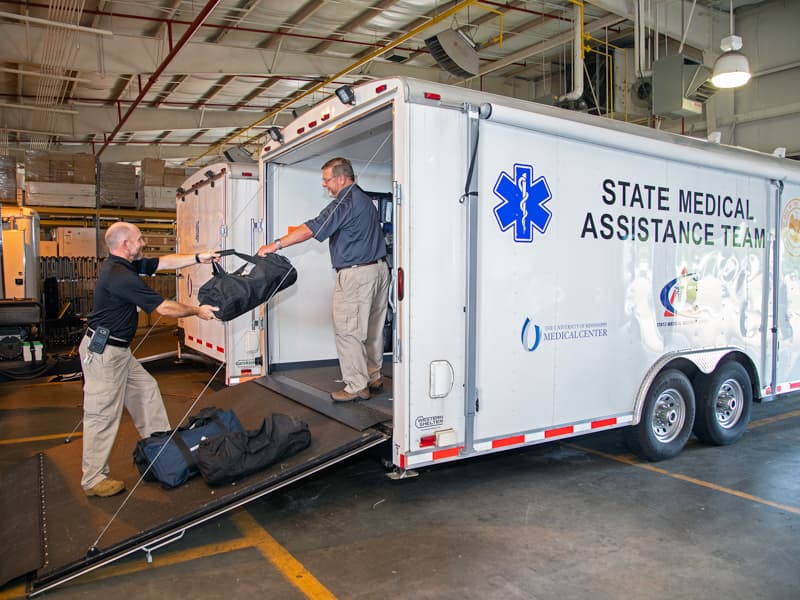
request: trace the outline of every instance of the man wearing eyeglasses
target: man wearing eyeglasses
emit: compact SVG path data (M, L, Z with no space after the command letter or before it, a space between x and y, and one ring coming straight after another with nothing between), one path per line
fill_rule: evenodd
M322 168L322 185L333 199L317 216L259 249L258 254L262 256L312 238L322 241L328 239L332 265L336 272L336 282L333 294L333 319L336 347L345 388L330 394L334 402L348 402L356 400L369 400L371 392L378 393L384 389L381 371L383 356L383 330L388 301L389 273L385 260L387 253L378 213L372 199L357 185L350 160L338 157L326 162Z
M193 306L162 298L141 279L140 275L152 275L158 270L172 270L198 263L210 263L219 257L210 251L192 255L172 254L154 258L144 258L142 253L145 243L138 226L125 222L116 222L108 228L105 235L109 256L101 265L94 292L92 312L88 315L88 329L79 346L84 382L82 486L87 496L111 496L125 490L125 482L109 478L108 462L121 420L123 408L128 410L140 435L145 438L156 432L169 430L170 426L157 382L142 366L129 349L138 324L137 306L146 312L155 311L164 316L176 318L194 316L204 320L213 319L218 308L206 305Z

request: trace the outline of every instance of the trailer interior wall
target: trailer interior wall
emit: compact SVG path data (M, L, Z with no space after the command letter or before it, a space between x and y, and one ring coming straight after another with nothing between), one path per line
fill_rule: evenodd
M359 185L365 190L373 192L392 192L392 132L391 109L385 108L341 127L311 144L303 145L286 152L265 165L265 191L267 198L266 240L272 240L287 233L289 227L297 226L316 216L331 200L322 184L321 166L330 159L339 156L350 159ZM268 313L269 362L274 365L337 360L332 323L332 295L336 273L331 266L328 241L321 243L312 239L281 251L295 266L298 275L296 284L276 296L270 303Z

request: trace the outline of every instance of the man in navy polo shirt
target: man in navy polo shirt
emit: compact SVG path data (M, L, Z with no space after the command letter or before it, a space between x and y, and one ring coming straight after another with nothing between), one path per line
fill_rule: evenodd
M388 304L389 273L385 258L387 253L378 213L372 199L357 186L351 163L347 159L337 157L326 162L322 168L322 185L334 199L318 215L271 243L260 247L258 254L263 256L294 244L303 242L313 237L319 241L328 239L332 265L337 272L333 298L333 319L336 347L345 388L330 395L336 403L370 399L370 392L382 392L383 330Z
M155 311L164 316L175 318L195 316L204 320L213 319L218 308L206 305L192 306L164 299L147 285L140 276L151 275L156 271L176 269L197 263L210 263L219 255L206 251L195 255L170 254L157 258L143 258L142 253L145 243L137 226L126 222L116 222L104 234L110 256L102 263L94 292L93 307L88 317L88 330L79 347L84 379L83 451L81 484L87 496L111 496L125 490L124 482L109 478L108 462L122 416L123 407L128 410L140 435L145 438L155 432L169 430L170 426L157 382L132 355L129 346L135 334L138 322L137 306L148 313ZM95 351L89 349L91 339L100 326L111 332L104 349Z

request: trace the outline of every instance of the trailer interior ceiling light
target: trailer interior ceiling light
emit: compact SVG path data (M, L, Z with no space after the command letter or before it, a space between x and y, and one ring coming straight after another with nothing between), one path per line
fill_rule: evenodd
M343 104L348 105L354 105L356 100L354 90L349 86L345 85L336 89L335 93L338 98Z
M268 136L274 141L278 143L283 143L283 136L279 128L275 127L271 127L267 129Z
M749 62L746 56L739 51L742 47L742 38L733 34L733 9L731 0L730 7L730 35L722 39L720 46L723 54L718 57L715 63L711 80L712 84L719 88L734 88L739 87L747 83L751 77Z

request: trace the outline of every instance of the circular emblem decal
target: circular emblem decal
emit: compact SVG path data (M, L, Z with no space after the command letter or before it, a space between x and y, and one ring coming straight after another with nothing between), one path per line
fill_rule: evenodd
M789 201L785 206L781 218L781 236L785 248L788 253L793 256L800 256L800 199L795 198Z

